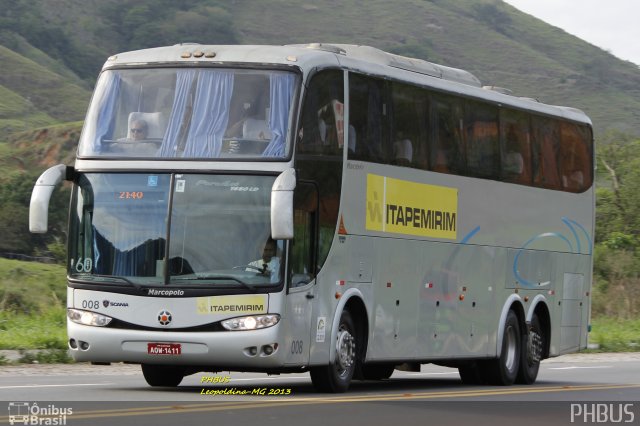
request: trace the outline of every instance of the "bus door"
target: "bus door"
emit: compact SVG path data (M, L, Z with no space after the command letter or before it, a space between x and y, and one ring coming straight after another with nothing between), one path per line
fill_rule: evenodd
M315 282L317 269L318 191L315 184L298 181L294 197L294 238L289 244L289 266L286 314L286 324L288 324L287 343L285 348L287 352L286 363L295 365L306 364L309 359L310 348L312 305L316 293Z

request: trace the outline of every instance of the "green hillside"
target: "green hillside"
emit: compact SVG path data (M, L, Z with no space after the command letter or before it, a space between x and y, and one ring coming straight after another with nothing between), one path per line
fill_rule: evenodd
M484 84L510 88L516 95L536 98L546 103L566 105L582 109L592 117L597 135L613 128L640 136L640 69L632 63L620 60L608 53L499 1L465 0L407 0L400 2L389 2L382 0L364 0L309 2L302 3L295 0L231 2L232 12L242 43L284 44L298 42L327 42L371 45L392 52L421 58L446 65L465 69L475 74Z
M82 87L69 81L70 80L7 48L0 46L0 63L2 63L2 72L0 72L0 135L4 132L9 133L82 118L86 110L90 95L90 91L86 87Z
M507 87L517 95L537 98L546 103L567 105L583 109L593 118L597 136L613 129L640 136L640 69L634 64L620 60L605 51L530 16L498 0L405 0L394 2L379 0L326 0L311 2L296 0L250 0L234 1L212 0L56 0L54 8L47 0L0 0L0 45L7 47L0 50L3 71L0 75L0 85L26 100L15 103L15 116L6 116L7 102L0 101L0 121L24 117L24 127L46 124L47 116L59 121L81 119L89 96L86 88L92 85L106 56L121 51L188 41L214 44L287 44L313 42L363 44L468 70L477 75L484 84ZM11 121L0 122L0 142L3 129L13 129ZM23 112L29 102L33 104L31 120Z

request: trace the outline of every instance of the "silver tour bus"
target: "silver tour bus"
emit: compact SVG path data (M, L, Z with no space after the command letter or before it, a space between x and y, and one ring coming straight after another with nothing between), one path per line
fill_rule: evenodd
M74 165L58 165L44 172L33 189L30 213L31 232L46 232L48 203L54 187L64 180L72 181L68 246L68 344L75 361L140 363L146 380L151 386L177 386L185 376L201 371L309 372L317 390L335 392L347 391L351 381L388 379L396 368L419 372L420 364L431 363L457 368L464 383L505 385L535 382L542 359L586 348L589 318L594 220L594 153L591 121L582 111L514 96L504 89L484 86L468 72L383 52L372 47L347 45L229 46L183 44L119 54L108 58L99 77L86 118Z

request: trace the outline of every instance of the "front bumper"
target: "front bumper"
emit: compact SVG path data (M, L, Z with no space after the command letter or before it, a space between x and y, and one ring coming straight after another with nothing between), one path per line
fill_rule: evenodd
M244 331L198 332L180 332L114 329L82 325L67 320L70 353L74 360L82 362L126 362L151 364L209 366L222 370L267 370L282 368L285 362L284 339L280 332L282 328L280 324L264 329ZM153 355L148 353L148 343L180 343L182 352L178 355ZM268 348L272 348L271 354Z

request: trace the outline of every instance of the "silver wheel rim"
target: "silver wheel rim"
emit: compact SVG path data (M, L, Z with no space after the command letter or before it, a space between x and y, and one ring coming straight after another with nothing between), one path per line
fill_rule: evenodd
M507 342L506 351L505 366L508 371L513 371L515 366L516 360L516 345L517 341L515 328L513 326L509 326L506 330L506 344Z
M336 361L337 371L340 376L343 377L347 375L354 362L355 356L355 340L349 331L343 328L338 331L336 350Z

